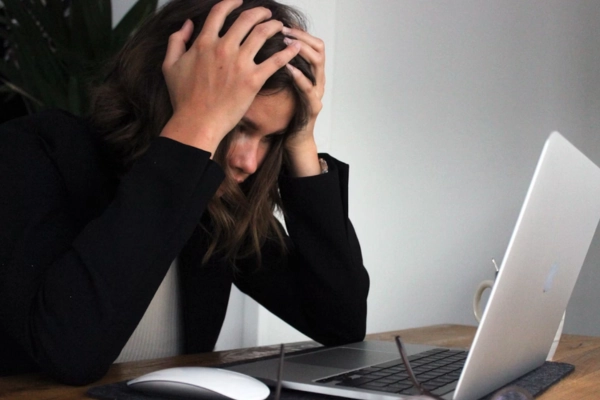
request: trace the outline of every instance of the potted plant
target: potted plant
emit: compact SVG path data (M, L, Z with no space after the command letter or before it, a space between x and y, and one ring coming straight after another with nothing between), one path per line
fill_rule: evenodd
M87 93L90 84L103 77L98 74L104 62L117 52L145 18L156 11L157 0L137 0L120 22L113 27L111 0L0 0L0 41L3 45L3 60L0 64L0 103L17 94L22 98L28 112L34 112L47 108L60 108L77 115L84 115L88 109L89 99Z

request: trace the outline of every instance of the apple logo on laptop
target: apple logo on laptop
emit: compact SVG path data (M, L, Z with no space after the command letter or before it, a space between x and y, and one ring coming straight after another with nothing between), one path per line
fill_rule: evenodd
M543 288L543 292L545 293L551 290L553 285L554 279L559 267L559 265L556 261L555 263L553 263L548 274Z

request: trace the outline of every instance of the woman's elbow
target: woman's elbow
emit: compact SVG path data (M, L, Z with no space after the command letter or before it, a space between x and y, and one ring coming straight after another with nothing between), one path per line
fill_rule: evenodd
M73 347L62 351L52 352L47 352L43 355L38 354L37 362L41 370L55 380L66 385L77 386L81 386L90 384L99 380L107 373L114 360L115 359L93 351L86 351L82 348L76 349Z
M364 304L354 305L351 312L339 313L335 318L331 318L327 328L323 335L320 335L318 342L326 346L334 346L363 341L366 335L367 322L366 313L366 300Z

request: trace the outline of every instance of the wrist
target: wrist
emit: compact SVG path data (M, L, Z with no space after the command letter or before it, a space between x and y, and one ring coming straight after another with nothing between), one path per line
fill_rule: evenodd
M307 143L301 146L294 146L287 149L290 162L290 172L293 177L305 177L319 175L322 171L318 155L316 143L313 140L312 143Z
M214 155L214 154L224 135L219 134L216 129L198 122L196 118L178 114L174 114L163 128L160 135L180 142L187 145L206 151Z

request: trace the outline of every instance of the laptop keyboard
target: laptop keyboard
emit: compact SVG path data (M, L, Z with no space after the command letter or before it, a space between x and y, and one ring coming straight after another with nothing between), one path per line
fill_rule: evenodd
M409 356L411 366L419 382L430 391L439 395L449 392L455 388L465 362L468 353L465 351L436 348L428 351ZM318 380L319 383L331 383L335 385L401 394L419 394L410 379L401 359L397 359L365 368Z

